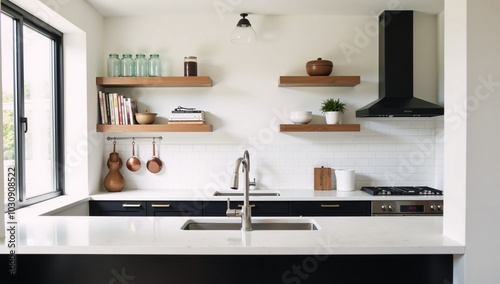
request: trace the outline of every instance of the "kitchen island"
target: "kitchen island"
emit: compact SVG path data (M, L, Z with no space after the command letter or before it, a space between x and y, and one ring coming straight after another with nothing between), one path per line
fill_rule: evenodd
M9 235L1 249L0 271L5 284L14 279L21 283L154 283L163 278L162 283L232 283L236 281L246 283L321 283L333 281L337 283L441 283L451 282L453 255L462 255L465 250L464 245L442 235L442 216L399 217L252 217L253 222L312 222L317 230L255 230L247 233L237 230L182 230L186 223L194 221L211 222L239 222L239 218L190 216L174 217L88 217L88 201L139 200L187 200L224 201L228 197L214 196L213 191L205 192L185 190L127 190L119 193L104 192L85 197L63 196L16 211L15 263L17 270L17 278L7 278L6 269L10 260ZM258 190L259 193L280 192L276 195L251 196L251 201L363 201L403 199L412 200L442 200L442 196L372 196L360 191L348 192L301 190L272 191ZM85 214L73 208L86 208ZM232 200L241 200L242 196L233 196Z
M351 274L362 266L367 271L398 267L401 272L389 274L379 273L376 279L387 279L386 283L395 283L395 279L403 280L407 283L441 283L452 276L452 256L465 253L464 245L442 235L442 217L259 217L253 217L255 221L270 219L284 221L297 219L316 222L318 230L300 231L260 231L242 232L238 230L226 231L190 231L181 229L186 222L193 219L188 217L84 217L33 216L28 218L20 217L17 224L16 253L17 277L23 277L22 281L32 281L36 271L52 283L88 283L107 282L120 275L137 277L137 283L154 283L147 279L166 279L160 283L226 283L234 282L253 283L258 279L268 280L272 283L319 283L308 280L322 281L329 279L365 279L366 274ZM1 266L5 275L9 251L7 238L1 250L2 256ZM225 217L195 217L196 220L225 221ZM87 273L86 279L70 275L80 275ZM240 280L234 279L244 274L248 274ZM422 282L421 274L429 278ZM177 279L171 282L167 279Z

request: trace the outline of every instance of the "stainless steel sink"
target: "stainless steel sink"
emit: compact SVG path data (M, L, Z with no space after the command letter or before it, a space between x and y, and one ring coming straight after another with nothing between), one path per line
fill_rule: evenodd
M280 196L280 193L275 191L261 191L263 192L255 191L250 191L249 194L249 196ZM242 196L244 195L243 192L237 191L215 191L213 195L216 196Z
M264 220L252 219L252 230L306 230L308 231L313 230L319 230L319 227L315 221L311 219L297 220ZM241 222L234 222L231 218L226 221L220 220L205 220L199 219L197 220L189 220L180 228L183 230L241 230Z

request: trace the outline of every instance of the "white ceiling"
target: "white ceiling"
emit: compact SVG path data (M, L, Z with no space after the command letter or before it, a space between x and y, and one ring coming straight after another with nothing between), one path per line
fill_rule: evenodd
M227 14L237 14L245 12L250 14L261 15L377 15L384 10L411 10L433 14L437 14L444 10L444 0L85 0L104 16L110 17L121 16L139 16L151 14L175 15L184 14L200 14L207 15L211 14L218 15L222 13Z

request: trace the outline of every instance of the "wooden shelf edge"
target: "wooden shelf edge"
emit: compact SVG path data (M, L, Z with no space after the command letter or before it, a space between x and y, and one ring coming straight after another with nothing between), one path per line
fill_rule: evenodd
M352 87L360 84L360 76L280 76L279 81L279 86L282 87L344 87Z
M212 132L212 125L208 124L192 125L170 124L153 124L149 125L96 125L96 132Z
M107 87L212 87L212 79L208 76L192 76L188 77L180 76L171 76L167 77L96 77L96 84L100 86Z
M280 132L360 132L360 124L280 124Z

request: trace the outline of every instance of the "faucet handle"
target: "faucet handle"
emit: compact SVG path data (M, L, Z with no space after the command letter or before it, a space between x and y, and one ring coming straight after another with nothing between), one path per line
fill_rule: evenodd
M229 217L241 217L242 215L242 211L237 209L231 209L230 206L230 198L228 198L227 201L227 205L226 216Z
M251 186L255 187L256 185L256 180L254 177L253 181L251 181L249 182L249 186Z

